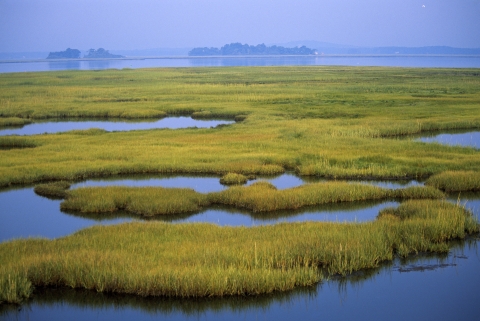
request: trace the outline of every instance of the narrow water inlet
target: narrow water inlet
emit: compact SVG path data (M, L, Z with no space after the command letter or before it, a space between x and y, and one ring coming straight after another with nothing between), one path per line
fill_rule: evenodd
M191 128L189 127L205 128L216 127L220 125L228 125L236 122L232 120L214 120L194 119L190 117L183 116L175 117L171 116L156 120L132 120L128 121L124 119L93 120L77 119L64 120L66 119L56 120L36 121L18 128L10 128L0 129L0 136L13 135L34 135L48 133L54 133L65 132L73 130L84 130L92 128L99 128L110 132L115 131L123 131L142 130L166 128L170 129Z
M469 131L467 132L458 132L442 133L438 133L426 135L425 134L415 139L422 142L431 143L436 143L448 145L452 146L469 147L480 149L480 131Z

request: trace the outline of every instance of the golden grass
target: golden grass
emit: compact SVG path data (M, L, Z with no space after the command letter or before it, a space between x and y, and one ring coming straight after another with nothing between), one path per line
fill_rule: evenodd
M105 213L119 211L124 211L143 216L148 216L196 212L213 204L218 204L247 209L254 212L263 212L298 209L303 207L331 203L386 199L440 199L444 197L443 193L433 187L410 187L403 189L388 189L362 184L353 184L346 182L329 182L303 185L299 187L282 190L278 190L268 182L259 181L249 186L234 186L224 191L202 194L190 189L154 187L123 187L119 186L99 187L88 187L65 191L65 186L59 186L55 183L40 185L45 195L65 195L65 201L61 203L61 210L71 212L94 213Z
M248 179L245 175L234 173L228 173L221 177L220 182L221 184L226 185L242 185L246 183L247 183Z
M385 138L422 132L464 128L480 129L480 117L478 113L480 82L474 69L428 69L349 67L285 67L243 68L198 68L86 71L4 74L0 75L0 118L32 119L54 117L162 117L167 114L186 114L198 117L235 117L242 121L230 126L212 129L149 130L123 133L107 133L100 131L76 131L54 135L39 135L34 137L37 148L4 153L0 159L0 186L35 183L47 179L66 180L123 173L199 173L224 174L231 172L247 175L280 173L287 169L296 170L299 174L341 178L411 178L426 177L446 171L480 171L478 150Z
M151 187L134 188L130 187L114 186L108 187L91 187L81 188L71 191L67 191L67 199L61 205L61 209L65 211L73 211L101 213L123 210L135 214L143 216L149 216L167 214L174 214L199 211L201 207L209 204L204 195L196 192L191 189Z
M395 255L405 256L411 253L427 251L448 251L447 241L478 231L478 223L473 216L462 208L445 201L432 200L406 201L396 209L384 210L376 221L367 223L330 223L312 222L266 226L252 228L236 227L220 227L209 224L132 223L110 226L97 226L80 231L70 236L55 240L32 239L11 241L0 244L0 259L3 263L1 276L3 287L0 293L0 301L7 301L8 293L15 292L8 276L15 275L25 285L17 293L27 293L35 286L63 286L89 289L102 292L127 293L145 296L198 297L257 294L288 290L297 286L310 285L320 281L325 275L348 274L356 270L377 267L381 261L392 260Z
M457 191L473 191L480 190L480 173L472 171L448 171L432 176L426 181L426 185L429 185L439 189L444 190L448 192Z

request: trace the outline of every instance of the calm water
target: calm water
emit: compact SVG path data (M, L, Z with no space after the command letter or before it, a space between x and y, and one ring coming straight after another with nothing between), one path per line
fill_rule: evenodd
M344 278L333 279L311 287L297 289L291 292L252 297L242 297L215 299L189 300L153 298L143 298L134 296L101 294L93 291L62 289L39 289L32 299L21 306L0 306L0 319L11 320L139 320L250 320L396 320L478 320L480 315L480 293L477 288L480 283L480 269L479 238L473 238L463 242L452 243L453 248L448 255L417 255L404 260L396 260L379 268L366 271Z
M417 140L430 143L434 142L437 143L450 145L455 146L468 147L472 147L480 149L480 131L469 131L471 132L453 133L433 134L421 137Z
M0 62L0 73L44 71L67 70L98 70L109 69L175 67L252 66L288 66L321 65L366 66L418 67L464 68L480 68L480 56L323 56L301 57L286 57L279 56L275 57L199 57L195 58L187 57L179 57L155 59L109 60L83 61L62 61L20 62Z
M65 213L60 211L60 200L53 200L36 195L31 187L6 190L0 191L0 242L14 238L36 236L54 238L68 235L83 228L98 224L115 224L143 219L131 214L119 212L102 214L74 213ZM350 222L361 222L374 220L381 209L398 205L400 203L386 200L380 201L342 203L303 208L299 210L262 213L253 213L249 211L217 206L210 207L197 213L159 216L150 220L166 221L174 223L197 222L205 222L217 224L223 226L252 226L270 224L281 222L319 221ZM219 183L219 177L160 175L156 177L140 175L133 177L93 179L73 184L71 189L87 186L107 186L111 185L140 186L158 186L170 188L191 188L201 193L206 193L224 190L226 187ZM269 181L279 189L291 188L312 182L314 178L300 178L291 173L287 173L276 177L260 177L256 180L249 181L249 184L259 180ZM480 217L480 193L460 193L460 202ZM416 181L403 182L389 181L365 181L362 183L370 183L389 188L400 188L413 185L421 185ZM458 195L452 195L450 201L458 202Z
M237 320L344 320L349 319L373 320L476 320L480 315L478 286L480 282L480 255L478 249L480 242L479 237L463 242L456 242L448 255L420 255L388 263L379 268L360 272L345 278L335 278L312 287L300 288L290 292L253 297L240 297L216 299L187 300L156 298L143 298L135 296L106 294L83 290L59 289L37 289L32 299L20 306L0 305L0 320L63 320L67 319L90 320L210 320L214 319ZM38 236L52 238L68 235L79 229L96 224L113 224L135 220L125 214L106 215L99 219L97 215L78 216L60 212L60 202L35 195L32 188L19 188L0 191L0 242L17 237ZM397 202L360 202L333 204L300 210L258 214L229 208L212 208L193 215L169 216L161 218L173 222L208 222L224 225L255 225L308 220L351 221L373 220L381 209L388 206L398 206ZM139 177L99 179L78 183L71 187L116 185L182 187L189 187L205 193L225 189L219 182L219 177L194 176L190 177L164 176L155 177ZM258 179L270 181L280 189L302 185L306 181L290 173L274 177L262 177ZM480 193L461 193L460 203L480 214ZM373 182L381 185L395 188L422 184L416 181L404 182ZM451 194L450 201L457 202L458 197Z
M206 128L215 127L219 125L225 125L234 123L234 121L224 120L199 120L188 117L167 117L154 121L143 121L107 120L86 121L81 119L75 120L41 121L37 121L33 123L25 125L20 128L6 129L0 129L0 136L5 135L33 135L38 134L64 132L72 130L83 130L93 128L98 128L110 131L122 131L141 130L161 128L166 128L173 129L194 127L201 128Z
M3 223L0 227L0 242L14 238L36 236L54 238L68 235L80 229L97 224L115 224L141 219L136 216L121 212L101 214L65 213L60 211L61 200L52 200L35 194L32 187L6 190L0 192L0 219ZM399 205L395 202L382 201L378 202L362 202L331 204L315 207L310 207L294 211L281 211L270 213L252 213L248 211L222 207L211 207L197 213L159 216L153 219L176 223L195 222L205 222L217 224L223 226L252 226L270 224L281 222L320 221L336 221L341 222L348 221L357 222L373 220L382 208ZM71 189L86 186L105 186L112 185L137 186L158 186L172 188L192 188L198 192L205 193L220 191L227 188L219 183L219 177L193 176L173 176L164 175L156 177L139 176L132 178L126 178L94 179L72 185ZM264 177L248 182L250 184L258 180L265 180L270 182L280 189L290 188L302 185L304 181L291 173L287 173L276 177Z

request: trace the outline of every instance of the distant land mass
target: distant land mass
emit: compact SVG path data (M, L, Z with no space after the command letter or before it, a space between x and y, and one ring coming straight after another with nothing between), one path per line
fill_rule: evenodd
M276 55L284 49L293 49L297 48L298 53L304 47L309 50L314 50L308 48L315 48L318 55L447 55L465 55L480 56L480 48L461 48L446 46L400 47L402 46L366 47L331 43L309 40L280 43L270 43L254 46L235 44L226 45L221 48L214 48L210 47L196 48L189 47L179 48L166 48L132 49L126 50L118 49L114 50L116 55L111 54L106 50L104 51L114 56L121 55L134 59L137 57L141 58L146 57L166 57L205 56L217 55L222 57L222 50L234 52L230 55ZM92 57L89 50L82 50L82 52L68 48L67 50L58 52L36 51L38 52L0 52L0 60L25 60L44 59L48 55L47 59L59 59L80 58L81 52L85 53L85 58ZM95 58L114 58L111 56L98 56L102 48L100 48L95 51ZM267 47L273 52L265 53ZM306 53L300 54L314 55L314 52ZM264 54L260 52L264 48Z
M45 59L72 59L79 58L81 53L80 50L76 49L67 48L65 51L55 52L50 52L47 58Z
M109 53L109 51L104 49L105 48L100 48L96 50L94 49L89 49L88 54L83 57L86 58L123 58L125 57L121 55L117 55Z
M285 43L276 43L276 45L285 46L304 46L316 48L319 55L323 54L330 55L393 55L397 54L404 55L480 55L480 48L460 48L445 46L434 46L412 47L395 46L375 47L363 47L357 46L336 44L309 40L302 41L296 41Z
M50 52L46 59L76 59L80 58L81 50L68 48L64 51L54 52ZM83 58L124 58L124 56L112 54L107 50L103 48L96 49L98 50L93 49L89 49L87 53Z
M209 47L204 47L194 48L188 52L188 56L223 56L240 55L244 56L251 55L313 55L317 54L317 50L308 48L305 46L290 48L286 48L282 46L267 46L264 44L260 44L255 46L246 44L236 43L230 43L232 44L227 44L220 48Z

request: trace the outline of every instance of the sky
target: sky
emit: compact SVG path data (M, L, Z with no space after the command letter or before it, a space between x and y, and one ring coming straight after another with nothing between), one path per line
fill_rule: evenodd
M0 0L0 52L58 51L73 48L81 50L96 48L131 50L136 49L167 48L220 47L226 43L239 42L253 45L264 43L268 45L307 40L365 47L398 46L414 47L429 46L447 46L467 48L480 48L480 0L279 0Z

